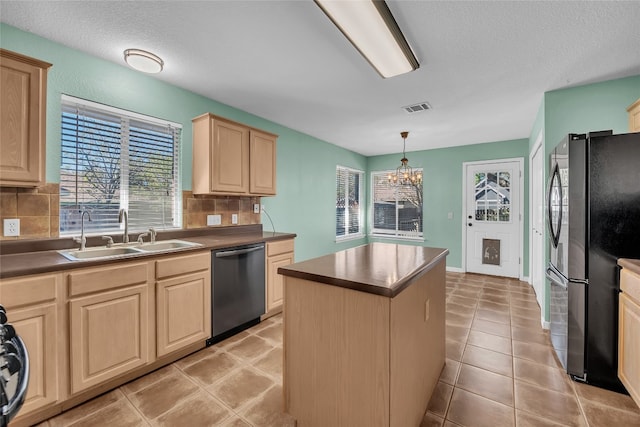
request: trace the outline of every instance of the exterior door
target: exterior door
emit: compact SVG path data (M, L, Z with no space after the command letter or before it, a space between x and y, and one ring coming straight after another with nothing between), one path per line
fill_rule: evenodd
M521 209L520 202L522 159L510 159L501 161L465 163L466 252L466 271L476 273L518 278L520 274L521 240Z

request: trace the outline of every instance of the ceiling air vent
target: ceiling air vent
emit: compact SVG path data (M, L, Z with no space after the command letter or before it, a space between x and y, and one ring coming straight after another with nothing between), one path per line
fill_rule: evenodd
M408 114L411 114L420 112L428 110L432 108L427 102L421 102L416 104L402 107Z

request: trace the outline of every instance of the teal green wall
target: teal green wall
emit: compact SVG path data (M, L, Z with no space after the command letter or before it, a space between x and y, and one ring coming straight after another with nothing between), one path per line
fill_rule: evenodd
M181 178L182 189L191 190L192 136L191 119L205 112L211 112L279 135L277 150L277 197L262 197L262 202L273 220L277 231L294 232L298 234L295 247L297 260L307 259L367 242L365 238L337 244L335 238L335 172L337 164L362 170L366 170L366 158L360 155L296 131L169 84L130 68L100 59L4 24L0 23L0 42L2 47L52 63L48 76L47 103L47 153L46 176L47 182L59 182L60 148L60 102L62 93L169 120L183 125L182 139ZM267 219L263 218L264 229L268 231L272 228Z
M640 75L582 86L552 91L545 94L544 102L545 144L548 154L567 133L586 133L592 131L612 129L614 133L628 133L628 115L626 108L640 97Z
M524 224L524 276L528 275L528 139L477 144L441 149L428 150L406 153L410 165L415 168L423 167L424 177L424 212L423 225L425 242L412 244L448 248L450 253L447 259L447 266L458 268L462 266L463 251L462 246L462 196L463 162L511 158L524 158L524 205L522 209ZM368 171L392 170L400 164L400 154L368 157ZM453 212L453 219L448 219L447 212ZM369 239L375 241L380 239Z

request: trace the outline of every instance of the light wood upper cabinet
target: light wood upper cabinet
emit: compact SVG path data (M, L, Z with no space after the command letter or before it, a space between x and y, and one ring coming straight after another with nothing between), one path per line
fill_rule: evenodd
M192 188L194 194L260 195L275 195L276 149L276 136L208 113L193 119L193 143Z
M252 129L250 132L250 193L261 195L276 195L276 144L277 136Z
M278 274L278 268L292 264L294 261L294 239L289 239L280 241L270 242L267 243L266 260L266 313L264 317L268 317L281 312L284 298L284 277Z
M57 309L57 295L60 288L60 276L55 274L23 277L14 279L3 279L0 283L0 293L2 297L2 303L7 310L8 320L14 327L26 346L29 357L30 367L30 376L26 399L16 421L20 420L22 415L54 403L60 399L59 376L59 365L62 359L60 353L66 338L65 331Z
M621 269L621 288L622 292L619 296L619 322L618 353L618 376L635 402L640 405L640 276L626 269Z
M211 280L210 267L211 259L210 252L193 255L172 257L156 261L156 297L157 355L160 357L199 341L204 341L211 337Z
M637 100L627 108L629 115L629 132L640 132L640 99Z
M68 274L69 298L70 352L71 393L77 393L119 375L146 364L150 361L148 340L149 334L149 308L148 263L128 263L120 265L85 269L73 272Z
M0 48L0 154L0 186L35 187L43 184L45 179L46 102L47 84L47 71L51 64L6 50Z

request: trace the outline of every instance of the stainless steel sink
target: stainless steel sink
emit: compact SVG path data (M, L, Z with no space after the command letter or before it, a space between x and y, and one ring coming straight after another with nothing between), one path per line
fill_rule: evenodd
M143 252L134 247L114 247L110 248L102 247L97 248L88 248L82 251L80 250L67 250L59 251L60 254L71 260L82 260L102 258L109 258L141 253Z
M176 249L187 248L192 247L203 246L199 243L195 243L179 240L169 240L167 241L162 241L154 243L144 243L135 247L141 251L153 252L162 251L170 251Z
M76 249L68 250L57 251L66 258L73 261L103 259L120 258L138 254L150 253L171 252L179 249L202 246L201 244L178 240L169 240L153 243L129 244L125 246L115 246L110 248L102 247L87 248L83 251Z

